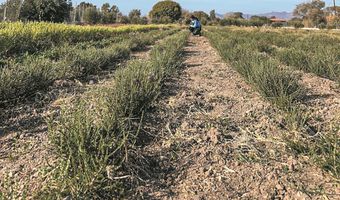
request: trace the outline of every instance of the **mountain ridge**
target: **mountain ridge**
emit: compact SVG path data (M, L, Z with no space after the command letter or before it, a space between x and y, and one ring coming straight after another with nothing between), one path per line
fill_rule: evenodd
M244 13L243 16L246 19L248 19L252 17L253 16L264 16L269 18L275 16L276 18L285 19L289 19L293 18L293 13L284 11L280 12L274 11L272 12L256 14L248 14ZM228 12L225 14L215 14L220 18L224 18L224 16L229 14L233 14L235 12Z

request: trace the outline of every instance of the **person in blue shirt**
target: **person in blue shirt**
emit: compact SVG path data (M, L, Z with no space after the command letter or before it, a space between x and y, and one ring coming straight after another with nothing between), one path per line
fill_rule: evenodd
M192 33L194 35L199 35L199 36L201 35L201 31L202 27L200 22L198 18L192 15L191 17L191 21L189 29Z

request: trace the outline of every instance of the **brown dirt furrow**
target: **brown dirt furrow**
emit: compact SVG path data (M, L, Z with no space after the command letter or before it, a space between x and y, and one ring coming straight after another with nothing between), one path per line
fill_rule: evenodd
M306 89L307 94L303 100L303 104L310 116L313 116L311 124L319 131L322 132L329 130L330 126L336 123L339 125L340 121L340 88L338 84L334 81L324 78L318 76L310 73L305 73L300 71L298 72L301 76L300 82Z
M296 157L290 153L281 137L289 132L282 125L282 117L278 111L249 86L236 71L222 61L216 50L212 48L207 39L203 37L190 37L188 45L185 49L184 70L180 75L172 80L168 81L159 101L146 116L147 125L143 131L155 139L139 150L148 161L144 166L147 176L141 176L139 185L134 194L149 199L308 199L321 198L323 194L332 200L339 192L339 188L331 184L332 179L310 163L307 157Z

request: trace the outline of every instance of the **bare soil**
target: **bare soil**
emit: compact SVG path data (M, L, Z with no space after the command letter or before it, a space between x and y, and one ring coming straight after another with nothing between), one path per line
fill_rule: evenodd
M298 157L292 153L285 143L283 136L290 133L283 125L281 113L265 100L247 84L237 72L225 63L204 37L190 37L188 45L185 49L184 70L178 77L168 81L160 100L146 117L149 125L144 130L146 136L154 138L148 145L142 146L139 151L146 160L143 175L137 178L137 188L131 192L131 198L162 199L321 199L325 198L334 199L340 199L340 187L333 178L311 163L308 157ZM339 100L338 96L329 90L330 85L326 82L310 87L320 92L310 90L309 103L314 96L320 104L320 108L325 104L330 105ZM329 108L330 112L321 114L334 116L333 109L338 108L338 104ZM315 94L326 96L333 98L321 98ZM313 107L315 103L308 104L306 100L306 105ZM304 78L303 83L309 83L308 79Z
M339 85L334 81L328 80L330 79L323 78L311 73L304 73L300 71L298 72L301 76L300 83L305 87L306 91L306 95L303 100L303 104L307 109L309 115L313 118L311 122L318 132L324 132L328 130L332 124L340 124L340 89Z

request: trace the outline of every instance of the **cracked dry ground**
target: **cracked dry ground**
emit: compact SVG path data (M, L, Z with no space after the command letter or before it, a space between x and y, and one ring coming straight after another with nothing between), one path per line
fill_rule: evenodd
M151 159L150 166L144 177L140 177L142 185L137 188L136 197L142 196L147 199L321 199L325 198L334 199L339 199L340 190L338 185L334 184L334 179L317 167L306 157L297 157L289 151L282 138L289 133L282 125L282 113L275 108L248 85L236 71L222 61L216 50L212 48L207 39L203 37L190 37L188 45L185 49L184 68L182 73L168 82L159 100L148 115L148 125L145 131L156 139L140 149L145 158Z

